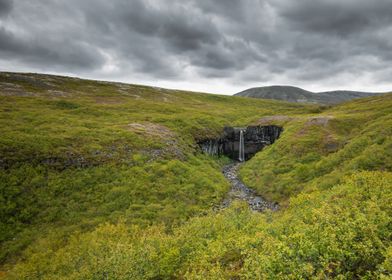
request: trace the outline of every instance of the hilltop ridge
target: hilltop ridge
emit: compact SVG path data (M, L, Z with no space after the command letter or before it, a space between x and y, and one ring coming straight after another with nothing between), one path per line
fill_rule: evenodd
M273 86L257 87L245 90L233 95L237 96L250 97L255 98L280 100L290 102L306 103L327 104L335 104L346 101L358 98L363 98L363 97L379 95L386 93L366 92L354 91L340 90L320 92L314 92L308 91L298 87L290 86L286 86L277 85Z

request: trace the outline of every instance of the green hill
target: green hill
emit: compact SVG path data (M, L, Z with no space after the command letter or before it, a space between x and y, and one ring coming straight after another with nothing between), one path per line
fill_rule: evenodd
M349 91L341 90L321 92L313 92L302 89L297 87L289 86L266 86L264 87L259 87L251 88L235 94L237 96L250 97L254 98L269 99L280 100L290 102L310 103L319 104L335 104L354 99L385 94L385 93L362 92L356 91Z
M392 95L365 98L330 107L170 90L150 87L35 74L0 73L0 227L1 277L12 279L213 279L242 278L246 279L329 278L371 278L391 275L392 189ZM238 203L225 210L213 211L230 188L220 169L229 159L212 157L202 154L196 144L197 140L217 136L225 125L244 126L250 124L277 124L285 128L281 138L247 162L240 171L243 181L265 197L278 201L283 207L279 212L252 213L245 204Z

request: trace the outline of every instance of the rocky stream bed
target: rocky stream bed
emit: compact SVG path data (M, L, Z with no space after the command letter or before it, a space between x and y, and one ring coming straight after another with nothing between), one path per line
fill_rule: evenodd
M274 202L268 202L263 198L257 195L255 191L246 186L238 177L238 171L242 163L241 162L237 162L226 165L222 170L224 175L231 184L231 188L226 197L221 204L220 208L225 208L229 206L233 200L237 199L246 201L251 209L255 211L262 212L268 209L274 211L279 209L278 203Z

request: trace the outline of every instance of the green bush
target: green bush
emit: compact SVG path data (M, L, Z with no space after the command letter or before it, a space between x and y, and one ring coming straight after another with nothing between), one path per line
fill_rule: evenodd
M115 225L105 224L91 233L77 234L72 237L68 245L57 250L48 250L30 254L27 262L18 264L9 275L9 279L100 279L104 276L108 279L170 279L174 278L187 279L226 279L230 278L259 279L307 279L311 278L368 279L392 273L389 260L392 232L392 173L372 172L362 172L346 178L343 183L328 190L299 195L291 200L290 206L282 213L270 214L260 214L252 213L245 204L235 204L230 208L220 213L211 213L205 217L193 218L186 224L174 229L172 233L166 233L163 227L156 226L144 229L121 222Z
M390 95L357 100L331 107L323 107L274 101L156 89L143 86L103 83L49 76L51 83L34 83L42 76L28 74L20 81L0 73L2 81L16 83L15 87L35 94L29 97L0 95L0 263L0 276L12 279L291 279L327 278L354 279L374 279L391 277L391 243L392 99ZM230 188L220 170L229 159L201 155L196 140L218 136L225 125L238 126L261 123L284 125L284 131L278 140L244 164L239 174L246 183L267 198L281 203L281 210L276 213L252 213L246 204L236 203L224 211L212 212ZM285 114L283 120L262 117Z

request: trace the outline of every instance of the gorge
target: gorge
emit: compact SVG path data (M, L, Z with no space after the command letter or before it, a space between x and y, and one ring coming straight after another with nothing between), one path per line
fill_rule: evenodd
M248 160L267 145L274 143L279 137L283 130L283 128L275 125L270 125L266 126L257 126L237 127L225 127L222 134L217 138L204 139L198 142L201 149L204 153L215 156L226 156L234 160L237 160L241 162Z
M226 197L219 208L225 208L229 206L233 200L242 200L246 202L253 211L263 212L268 209L274 211L279 210L279 205L274 202L269 202L262 197L258 196L256 192L245 185L240 179L238 175L238 171L243 162L248 160L267 145L274 143L279 137L284 128L270 124L269 126L257 126L237 127L225 127L221 136L215 139L206 139L198 143L202 151L207 154L214 156L226 156L237 162L231 163L223 167L222 172L226 179L230 182L231 188Z

